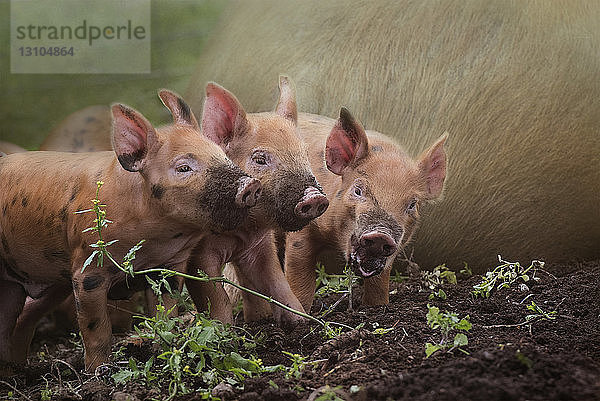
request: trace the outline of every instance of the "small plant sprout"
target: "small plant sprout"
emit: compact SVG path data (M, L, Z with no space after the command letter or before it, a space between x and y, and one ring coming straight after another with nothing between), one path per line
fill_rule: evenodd
M517 350L515 354L516 357L518 361L528 369L530 369L533 367L533 363L531 359L529 358L519 350Z
M534 312L525 316L526 322L532 322L535 320L556 320L557 311L546 312L539 307L534 301L530 301L532 302L526 306L528 310Z
M390 281L396 283L401 283L408 280L409 278L409 276L408 275L404 275L399 271L401 270L396 270L395 269L394 274L390 275Z
M421 280L425 287L431 291L429 297L430 301L436 297L445 300L447 296L444 290L438 287L446 283L451 284L457 284L456 274L445 266L445 264L437 266L430 272L426 271L421 271Z
M532 261L529 267L525 268L521 266L518 262L510 262L504 261L498 254L500 265L493 270L486 273L483 277L481 283L474 285L472 293L475 297L480 296L488 298L493 291L498 291L504 288L508 288L517 281L520 280L527 283L530 279L537 280L535 276L537 269L544 267L544 262L536 260Z
M425 349L426 357L427 358L437 351L447 349L450 351L456 349L468 354L462 347L468 345L468 338L462 331L468 332L472 327L468 315L463 318L459 318L457 313L449 312L440 312L439 308L427 304L428 312L426 316L428 325L435 330L439 329L441 333L441 338L439 342L435 343L426 343ZM452 342L449 337L453 331L460 331L454 335Z
M473 275L473 271L472 270L465 261L464 263L464 267L458 272L466 276L471 276Z
M310 395L314 397L309 398L315 401L345 401L343 391L341 386L332 387L328 385L326 385L316 390ZM315 395L320 394L317 396Z
M290 367L285 368L285 377L290 378L295 377L293 378L299 379L302 375L303 372L308 365L314 365L315 362L306 362L307 357L300 354L284 351L281 352L288 357L292 363Z
M347 297L349 300L348 309L352 311L352 287L358 282L358 278L347 263L344 268L343 274L330 274L326 273L325 268L322 264L318 264L316 270L317 274L316 283L317 290L315 293L315 298L320 298L330 294L343 294L342 298ZM326 311L324 315L330 311Z
M394 330L400 321L400 319L396 321L391 327L387 328L376 327L372 332L374 334L379 335L383 335L388 333Z

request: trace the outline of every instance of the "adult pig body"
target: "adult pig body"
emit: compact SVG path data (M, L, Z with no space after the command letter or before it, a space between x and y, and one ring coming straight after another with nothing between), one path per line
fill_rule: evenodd
M236 89L236 95L250 111L265 108L269 97L267 78L283 70L296 80L300 110L332 116L343 103L369 127L392 137L413 156L446 130L450 133L448 176L443 201L425 215L414 243L414 261L426 268L444 262L457 269L465 260L477 272L488 268L500 253L505 259L526 261L538 257L554 263L574 258L591 259L600 257L600 82L600 3L581 1L536 2L488 1L439 1L423 2L391 1L276 2L272 1L240 2L233 4L222 19L222 26L203 53L187 95L194 110L201 107L200 87L210 78Z

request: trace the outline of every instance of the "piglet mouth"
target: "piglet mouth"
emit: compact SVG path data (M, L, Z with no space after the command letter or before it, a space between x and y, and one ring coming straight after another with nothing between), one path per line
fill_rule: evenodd
M350 266L356 274L366 278L380 274L386 266L389 258L395 254L398 248L397 242L388 234L381 230L367 230L358 235L352 234L350 241L351 251L348 259Z
M381 273L385 267L387 263L387 257L372 258L361 259L359 252L355 252L350 253L349 259L349 263L352 270L355 274L360 276L364 278L372 277Z

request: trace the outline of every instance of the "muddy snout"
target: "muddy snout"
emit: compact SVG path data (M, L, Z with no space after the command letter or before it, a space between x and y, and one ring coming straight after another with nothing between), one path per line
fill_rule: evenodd
M251 177L243 176L239 180L238 190L235 199L236 204L240 207L253 207L257 202L259 198L262 191L262 186L259 180L255 179Z
M305 219L311 220L320 216L326 211L329 205L329 202L327 198L320 190L313 186L306 188L303 196L294 209L295 216Z

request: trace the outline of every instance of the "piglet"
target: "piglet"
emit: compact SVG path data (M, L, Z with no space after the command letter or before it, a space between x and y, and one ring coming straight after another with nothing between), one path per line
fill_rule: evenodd
M241 104L232 93L213 83L207 84L202 123L204 132L224 149L227 155L247 173L261 181L263 188L263 193L244 224L229 233L215 234L202 240L192 254L188 268L194 271L200 268L211 276L220 276L224 263L231 262L240 284L269 296L299 311L304 310L291 290L283 273L274 242L275 231L297 231L308 225L327 210L329 202L311 169L306 147L299 136L297 124L298 115L293 85L287 77L281 76L279 82L280 96L274 112L268 112L247 114ZM211 315L225 322L232 322L232 314L230 300L222 285L206 284L187 280L186 285L196 305L210 306ZM245 320L253 320L265 317L271 312L279 323L294 324L303 319L297 315L274 305L269 311L268 306L256 297L243 292Z
M88 208L96 195L96 181L104 181L100 197L111 222L102 231L103 241L120 240L109 247L117 261L142 238L146 240L135 261L136 268L166 266L184 272L189 255L198 242L209 233L235 229L247 219L249 207L256 203L261 186L230 161L221 149L200 132L197 121L184 101L172 92L162 90L160 97L173 116L175 124L156 129L137 111L122 104L112 105L112 151L89 153L30 152L0 157L0 291L3 295L0 299L0 359L8 361L24 361L37 321L71 294L75 295L77 317L84 344L86 370L93 371L109 359L111 340L111 325L107 312L107 297L113 289L125 286L125 275L106 261L102 268L93 263L82 270L84 262L92 252L90 245L98 240L97 233L83 231L93 223L93 215L73 213ZM26 296L36 301L23 311Z
M448 134L443 135L415 161L387 137L374 131L366 132L360 123L356 121L347 109L342 107L338 121L317 115L305 114L300 116L300 132L309 149L312 168L326 193L330 194L330 205L328 210L307 228L287 235L285 246L285 272L292 289L306 310L310 310L315 292L315 266L321 253L327 251L334 251L341 255L357 275L364 278L363 304L368 305L388 304L389 300L389 277L393 261L411 239L418 225L422 205L436 199L441 195L446 174L446 155L444 147Z

